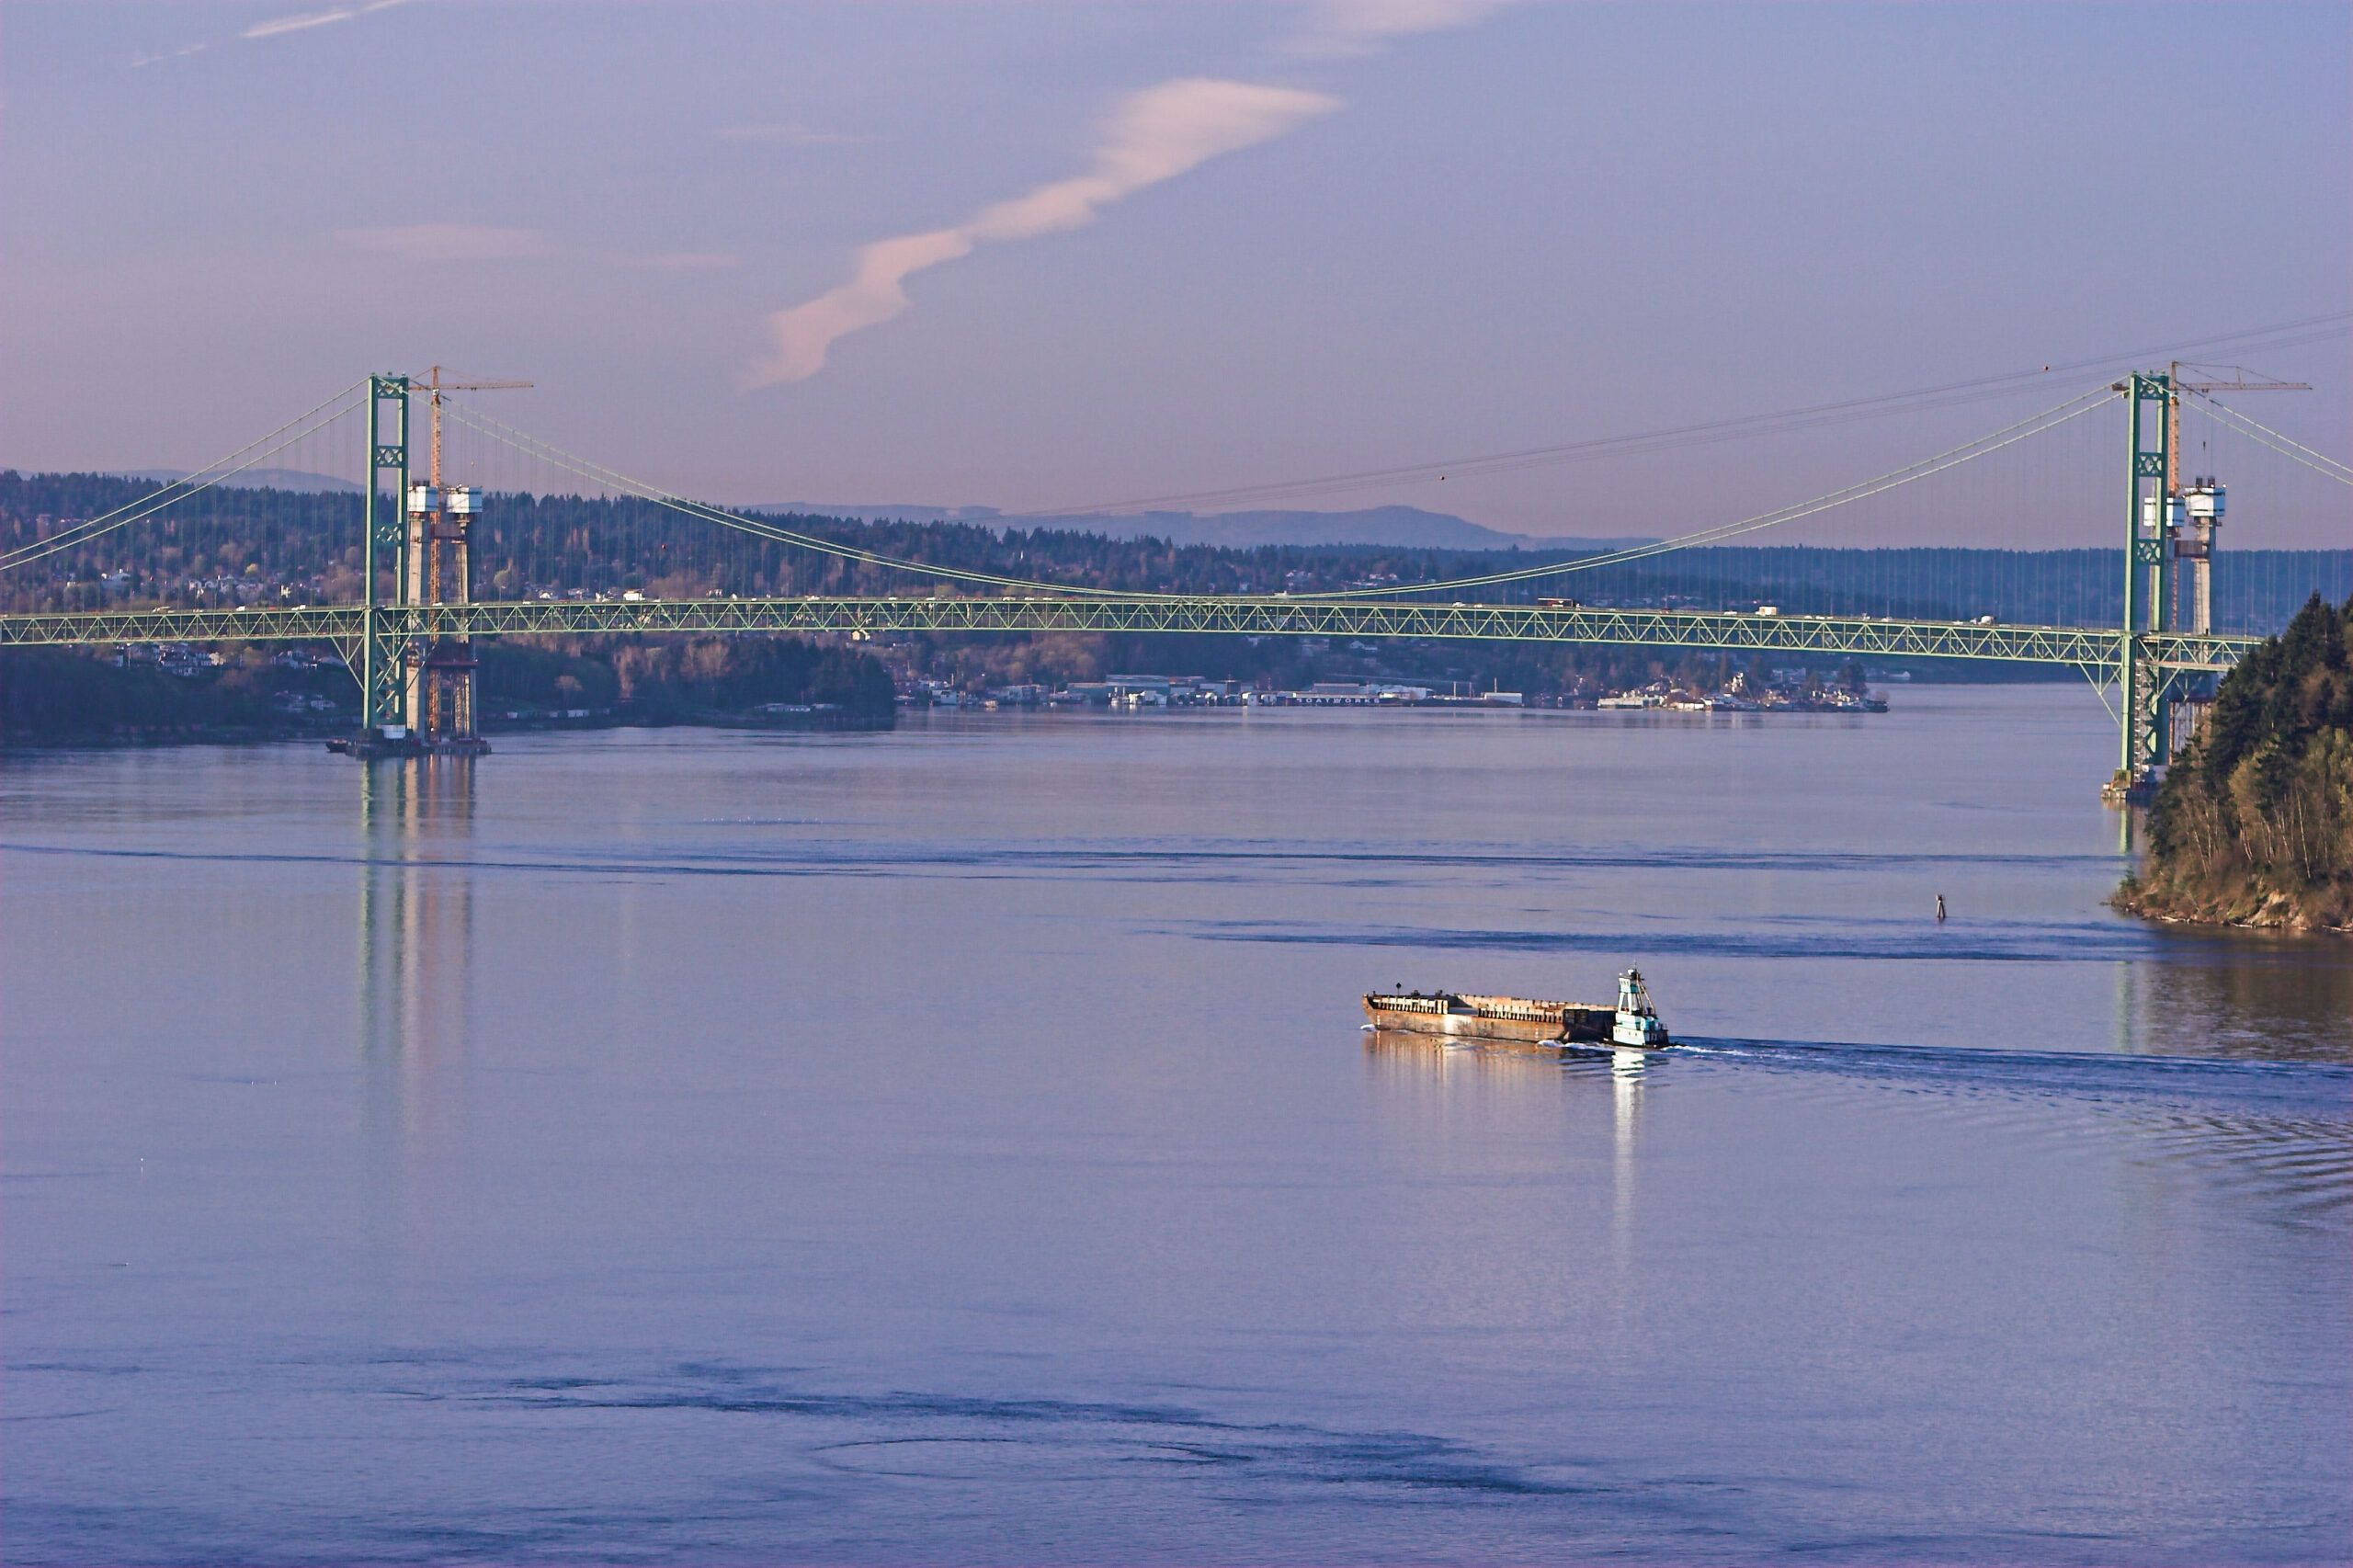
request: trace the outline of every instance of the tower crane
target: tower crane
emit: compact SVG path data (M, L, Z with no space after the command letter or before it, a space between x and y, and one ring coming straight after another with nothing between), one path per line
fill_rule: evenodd
M2225 515L2226 489L2213 475L2196 476L2185 491L2180 475L2180 407L2182 392L2312 391L2309 383L2286 381L2247 371L2244 367L2208 367L2175 361L2169 364L2165 496L2161 524L2163 535L2171 537L2173 557L2189 562L2188 631L2201 634L2211 631L2211 570L2215 530ZM2184 381L2184 369L2196 372L2229 371L2231 380ZM2184 619L2177 602L2174 619ZM2177 599L2182 585L2176 578ZM2181 532L2187 523L2188 538Z
M529 388L533 383L520 381L443 380L446 366L435 365L421 381L430 404L430 463L428 483L412 485L405 499L407 602L415 605L463 604L471 600L471 547L468 529L482 500L472 486L446 487L443 472L443 398L448 392ZM422 640L412 643L405 654L405 716L410 728L432 749L468 754L488 749L474 731L476 665L468 638L445 636L426 646Z
M444 392L457 391L529 389L534 383L524 381L441 381L445 367L438 364L431 367L424 386L430 395L430 483L437 490L442 485L442 408Z

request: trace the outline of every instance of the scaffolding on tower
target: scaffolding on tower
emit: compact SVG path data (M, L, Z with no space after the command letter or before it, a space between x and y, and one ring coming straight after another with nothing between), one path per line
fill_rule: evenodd
M420 608L470 603L472 590L471 528L483 511L483 493L476 486L447 483L444 472L443 397L449 392L526 388L533 383L516 381L445 381L438 364L417 388L428 395L430 436L428 478L409 483L403 505L404 530L400 602ZM469 637L438 633L411 638L402 656L402 710L408 733L420 749L438 754L480 755L489 749L476 727L477 662Z

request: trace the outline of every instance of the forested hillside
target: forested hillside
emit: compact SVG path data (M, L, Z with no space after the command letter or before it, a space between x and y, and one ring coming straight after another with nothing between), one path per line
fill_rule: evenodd
M1857 613L2066 625L2115 624L2120 616L2120 575L2114 550L1841 549L1727 544L1454 596L1476 600L1568 595L1588 603L1728 609L1771 602L1789 613ZM101 608L107 605L347 602L359 597L361 501L354 494L213 489L0 575L0 608L17 611ZM474 530L476 597L506 599L647 593L664 597L930 591L932 576L826 556L635 500L494 494ZM929 521L874 522L778 514L757 521L877 555L1068 585L1158 593L1305 592L1431 582L1580 558L1576 551L1449 551L1368 545L1223 547L1108 537L1074 528ZM2278 631L2308 592L2353 595L2353 551L2223 551L2216 562L2216 622L2222 630ZM155 494L156 483L90 474L22 474L0 471L0 547L13 552Z
M2280 637L2269 640L2225 677L2203 729L2169 768L2153 811L2149 850L2141 871L2117 895L2118 907L2158 919L2310 929L2353 929L2353 667L2348 667L2348 645L2353 643L2353 597L2334 609L2314 595Z
M608 637L490 639L479 642L481 723L491 732L558 721L642 724L722 722L773 703L820 710L799 722L887 728L895 713L892 678L880 662L863 650L781 637ZM224 651L218 665L121 664L96 650L27 647L0 650L0 740L15 744L244 739L347 732L358 723L358 686L342 665L312 663L301 655L248 647Z
M0 547L14 552L66 536L75 542L0 574L0 608L14 611L233 604L351 603L361 597L360 497L348 494L215 488L125 526L69 531L157 494L158 482L94 474L28 474L0 471ZM1776 546L1720 546L1445 596L1476 600L1571 597L1590 604L1893 615L2063 624L2114 623L2120 578L2114 551L1836 550ZM1662 677L1707 689L1744 668L1759 681L1790 660L1498 642L1337 644L1313 638L1052 635L900 636L876 647L901 676L944 680L964 688L1101 677L1119 670L1209 674L1284 687L1325 679L1397 679L1545 695L1616 690ZM475 594L488 599L929 593L942 585L933 574L856 562L745 533L638 500L495 493L473 529ZM1145 592L1302 593L1412 585L1579 559L1575 552L1465 551L1363 545L1227 548L1006 524L858 520L779 514L752 521L873 554L1058 585ZM483 642L484 712L620 708L648 716L816 700L887 713L883 666L799 644L609 638ZM13 662L7 725L23 736L271 723L286 680L236 653L234 668L192 679L117 669L63 654ZM2219 621L2275 630L2313 585L2353 594L2353 551L2226 552L2216 564ZM2063 669L1920 660L1911 673L1935 679L2075 678ZM348 676L321 693L347 700Z

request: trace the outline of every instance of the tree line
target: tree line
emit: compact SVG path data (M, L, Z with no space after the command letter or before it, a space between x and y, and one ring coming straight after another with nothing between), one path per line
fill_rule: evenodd
M2314 594L2282 635L2267 641L2226 676L2200 730L2169 767L2152 812L2149 848L2143 868L2118 893L2118 907L2165 920L2353 929L2353 597L2333 608Z
M1739 610L1771 602L1788 613L1857 614L2060 625L2115 625L2121 612L2120 552L2109 550L1831 549L1800 546L1714 546L1461 592L1468 600L1525 602L1550 595L1590 602ZM479 598L570 597L639 592L666 598L930 592L943 581L930 574L820 553L630 498L492 494L472 529L474 592ZM805 514L748 517L847 550L1063 586L1158 594L1307 593L1434 583L1536 565L1573 566L1590 552L1434 550L1365 545L1229 547L977 522L855 521ZM109 603L349 602L362 597L359 495L217 488L0 577L0 604L12 610L95 608ZM2309 592L2353 596L2353 551L2222 551L2215 567L2216 623L2220 629L2267 631L2282 627ZM0 471L0 549L36 544L69 521L101 516L159 492L159 483L96 474L28 474ZM379 562L379 591L392 591L390 562Z
M859 726L887 725L896 710L892 678L880 662L862 650L784 637L627 636L491 639L478 642L478 711L486 728L581 713L601 722L654 724L696 722L778 704L825 712ZM255 738L352 729L358 721L358 690L351 674L341 666L288 665L272 649L231 646L221 651L221 664L177 671L117 658L111 651L34 647L0 650L0 738L19 744L126 740Z

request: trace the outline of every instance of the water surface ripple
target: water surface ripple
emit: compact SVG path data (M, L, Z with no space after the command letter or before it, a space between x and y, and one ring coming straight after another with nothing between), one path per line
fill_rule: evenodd
M367 769L303 747L11 754L0 770L0 1067L2 1559L9 1562L2341 1562L2353 1544L2353 944L2151 930L2102 905L2128 862L2094 793L2114 740L2088 692L1927 687L1882 715L1768 722L1716 716L1284 712L918 720L885 736L641 732L509 739L478 766ZM1638 962L1687 1050L1643 1061L1451 1049L1359 1032L1358 993L1399 984L1600 999Z

